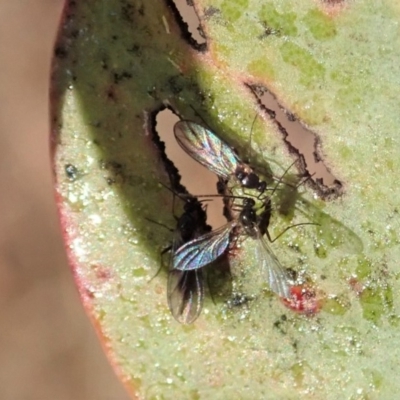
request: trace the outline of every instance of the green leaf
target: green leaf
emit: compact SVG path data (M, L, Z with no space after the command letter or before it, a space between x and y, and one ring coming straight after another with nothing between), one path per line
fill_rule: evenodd
M399 214L400 192L396 174L400 170L399 93L400 38L398 31L400 9L395 1L367 2L270 1L264 4L254 0L241 1L199 0L194 2L207 37L208 49L199 53L186 43L169 7L160 1L92 0L68 3L55 53L52 100L54 120L55 166L59 204L69 255L81 296L104 341L109 356L126 385L147 399L190 399L261 399L304 398L345 399L394 398L400 389L397 377L400 335L398 325L400 306L395 295L399 290ZM258 279L253 241L246 240L233 263L234 283L249 300L238 306L226 296L217 296L215 305L208 295L201 317L191 326L181 326L168 314L165 271L154 277L159 267L159 251L170 243L171 233L147 222L150 217L173 228L175 222L171 213L171 195L159 182L169 184L159 152L150 133L151 113L167 102L186 119L195 118L191 106L197 109L214 131L243 154L248 146L248 135L255 113L256 100L246 84L265 85L277 98L278 102L318 136L324 162L344 187L337 199L321 201L308 189L292 199L295 204L286 211L287 218L275 211L271 225L273 237L289 224L314 221L321 226L293 228L271 246L282 264L296 271L305 284L296 288L297 303L283 305ZM292 161L277 126L266 116L255 124L254 136L257 162L279 176ZM274 196L275 208L285 208L280 196ZM315 317L294 312L304 306L303 312L317 313Z

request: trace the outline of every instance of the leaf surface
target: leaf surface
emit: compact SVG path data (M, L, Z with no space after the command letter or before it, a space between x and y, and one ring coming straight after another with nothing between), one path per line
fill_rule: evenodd
M58 198L68 252L82 298L102 337L109 356L122 379L143 399L162 399L215 399L391 398L399 392L398 367L400 334L399 326L399 213L400 193L396 175L400 168L400 104L398 67L400 63L399 7L396 1L321 2L313 1L198 0L194 2L207 38L207 51L199 52L187 45L169 7L161 1L90 0L68 3L55 52L52 99L54 156ZM234 281L249 301L238 302L218 295L214 304L208 295L201 317L191 326L179 325L169 313L166 298L166 272L156 275L160 260L159 253L171 240L170 232L148 222L148 217L174 227L170 194L158 182L169 183L158 151L149 131L150 113L167 101L186 119L194 118L193 105L217 134L240 151L248 147L249 131L257 109L255 97L245 84L265 85L282 105L320 138L320 153L335 177L343 183L343 193L336 200L318 201L309 188L300 195L290 221L275 213L271 222L272 237L291 223L316 222L322 226L293 228L271 246L282 264L314 283L322 309L314 318L294 312L260 286L253 242L246 239L233 264ZM281 167L270 164L277 176L292 162L280 132L266 115L255 124L253 137L257 161L275 160Z

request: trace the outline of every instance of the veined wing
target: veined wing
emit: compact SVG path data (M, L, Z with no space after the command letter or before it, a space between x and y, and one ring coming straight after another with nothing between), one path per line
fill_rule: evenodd
M190 324L194 322L200 314L202 309L204 298L204 283L203 272L200 270L184 271L174 270L170 270L168 276L167 295L169 308L174 318L179 322L183 324Z
M228 179L230 175L234 173L241 162L235 152L226 144L217 137L213 132L194 122L193 121L179 121L175 124L174 129L175 138L184 151L201 164L222 178Z
M172 264L174 270L187 271L199 269L212 262L225 252L229 244L230 232L236 224L236 222L231 222L218 229L203 235L182 245L174 254Z
M263 276L268 283L271 291L284 298L290 298L290 287L289 278L287 273L275 255L264 237L260 233L257 239L257 256L256 258L260 264L260 269Z

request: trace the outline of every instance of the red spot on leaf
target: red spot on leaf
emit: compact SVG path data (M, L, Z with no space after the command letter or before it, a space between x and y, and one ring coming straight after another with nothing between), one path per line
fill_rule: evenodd
M332 17L335 17L346 10L349 6L350 5L348 1L342 0L321 0L322 11L326 13L328 15Z
M353 277L349 279L349 284L351 288L358 296L361 295L365 288L362 282L361 282L355 277Z
M94 295L93 291L88 288L86 288L85 291L86 297L89 299L94 299L95 296Z
M104 282L109 280L112 276L112 273L110 269L106 267L100 265L94 264L95 265L91 265L92 270L96 273L95 274L96 278Z
M295 285L290 288L291 298L283 298L282 301L284 305L293 311L298 313L312 316L319 312L322 306L323 300L320 296L317 296L316 290L308 285Z

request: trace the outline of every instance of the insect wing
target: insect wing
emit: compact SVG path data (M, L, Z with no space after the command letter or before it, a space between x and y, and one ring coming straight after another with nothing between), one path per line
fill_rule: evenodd
M230 223L216 230L206 234L186 243L179 248L174 255L173 260L173 269L184 271L187 271L199 269L212 262L224 253L229 244L230 232L235 225L234 223Z
M190 324L194 322L200 314L202 309L204 298L204 281L203 274L201 270L186 271L170 270L168 277L167 295L169 308L174 318L179 322L183 324Z
M272 291L281 297L286 298L290 298L290 289L289 278L285 270L277 258L272 251L267 242L265 238L259 234L257 241L257 257L258 261L261 265L260 269L263 276L268 283L271 291Z
M213 133L209 130L198 124L190 121L178 121L174 127L174 131L175 137L181 147L193 158L201 164L219 176L226 179L236 171L241 162L235 152L228 145L223 142Z

